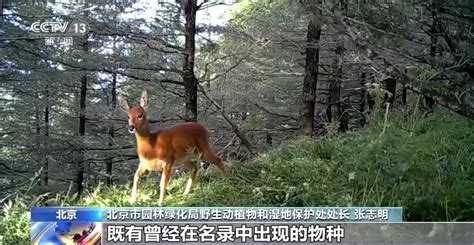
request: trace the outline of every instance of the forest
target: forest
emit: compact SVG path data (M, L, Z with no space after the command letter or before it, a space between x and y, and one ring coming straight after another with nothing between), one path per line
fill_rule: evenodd
M33 206L69 205L74 206L130 206L131 181L139 163L134 135L128 132L127 114L120 108L118 97L123 96L131 105L139 105L142 90L148 91L148 120L158 128L183 122L199 122L209 130L209 145L224 162L229 174L222 177L215 166L200 170L190 195L182 195L188 174L178 169L173 173L165 200L167 206L399 206L404 208L404 221L466 221L474 219L474 1L429 0L207 0L60 1L0 1L0 147L0 244L29 244L29 210ZM43 36L32 35L31 27L36 21L75 22L87 23L87 32L73 37L73 43L50 42ZM136 206L158 206L160 172L150 172L141 179Z

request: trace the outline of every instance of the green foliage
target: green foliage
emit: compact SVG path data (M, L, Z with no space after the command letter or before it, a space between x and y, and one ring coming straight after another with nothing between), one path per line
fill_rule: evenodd
M230 14L230 25L234 27L239 27L251 32L257 32L263 34L270 34L274 31L281 31L281 29L289 28L290 25L294 25L301 21L301 16L304 12L302 11L304 7L303 5L283 1L261 0L257 1L251 0L246 0L239 3L235 9Z
M431 67L428 65L417 65L419 66L414 66L408 67L409 74L410 74L417 78L415 79L418 81L426 81L436 73L436 70Z
M40 196L33 200L30 197L22 195L10 200L4 204L0 213L0 244L28 244L30 241L30 213L29 211L34 204L44 197Z
M28 244L30 240L30 219L29 210L31 207L25 199L18 197L16 199L10 200L4 205L0 214L0 244Z

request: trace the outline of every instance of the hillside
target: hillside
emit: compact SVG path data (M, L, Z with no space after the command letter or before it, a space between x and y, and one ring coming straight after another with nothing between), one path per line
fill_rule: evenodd
M343 134L335 137L318 140L299 140L259 155L254 159L245 163L231 162L229 176L223 178L213 166L207 171L201 171L191 194L188 198L182 195L187 175L172 178L170 188L165 203L169 206L401 206L405 208L405 220L414 221L473 220L474 213L474 124L449 113L443 111L428 115L425 119L397 121L400 115L393 115L383 134L383 125L377 124L362 131ZM99 188L81 201L80 205L119 206L130 205L129 200L130 187L128 185L109 188ZM151 175L147 181L141 185L138 206L156 206L158 201L158 175Z
M173 177L165 203L170 206L404 206L404 219L408 221L434 221L455 220L460 221L473 220L474 214L474 123L445 111L438 111L416 119L403 113L392 113L383 133L383 120L374 119L372 126L363 130L318 140L298 140L265 153L261 153L253 160L243 163L233 162L229 164L229 176L222 178L215 169L200 172L191 195L185 198L182 194L187 176ZM27 208L34 204L42 205L48 198L36 198L25 196L18 196L16 200L10 202L4 207L1 218L0 234L14 234L5 239L6 244L15 241L27 241L29 237L29 229ZM128 184L124 186L98 187L77 203L62 194L47 202L56 203L67 205L102 206L130 206L129 200L130 188ZM156 175L148 175L140 185L138 206L157 206L158 188Z

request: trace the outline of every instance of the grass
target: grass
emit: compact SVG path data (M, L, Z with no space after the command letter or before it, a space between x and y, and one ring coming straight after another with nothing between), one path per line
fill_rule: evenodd
M414 111L390 111L388 120L384 120L384 115L376 115L370 126L360 131L347 133L319 140L300 139L256 156L253 160L243 163L233 162L229 163L229 175L223 178L213 166L210 170L200 172L190 195L182 196L187 176L172 177L165 201L166 206L400 206L404 207L404 219L408 221L465 221L474 219L474 126L473 122L446 111L439 111L426 115L413 116ZM76 203L62 196L56 197L55 202L67 205L96 206L132 206L129 201L130 185L108 187L100 186ZM25 201L19 197L17 201L11 202L4 209L0 217L0 234L16 234L12 241L17 242L28 236L29 232ZM139 199L133 206L157 206L159 193L157 178L143 178L139 185Z

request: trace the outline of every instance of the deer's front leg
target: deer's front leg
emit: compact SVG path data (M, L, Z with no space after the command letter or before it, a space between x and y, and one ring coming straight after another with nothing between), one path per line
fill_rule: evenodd
M134 203L136 201L137 193L137 187L139 179L144 173L145 172L144 169L141 168L141 163L135 173L133 181L132 191L131 198L131 203Z
M162 206L166 190L170 177L172 162L170 165L170 162L167 162L163 168L162 174L161 176L160 189L159 206Z

